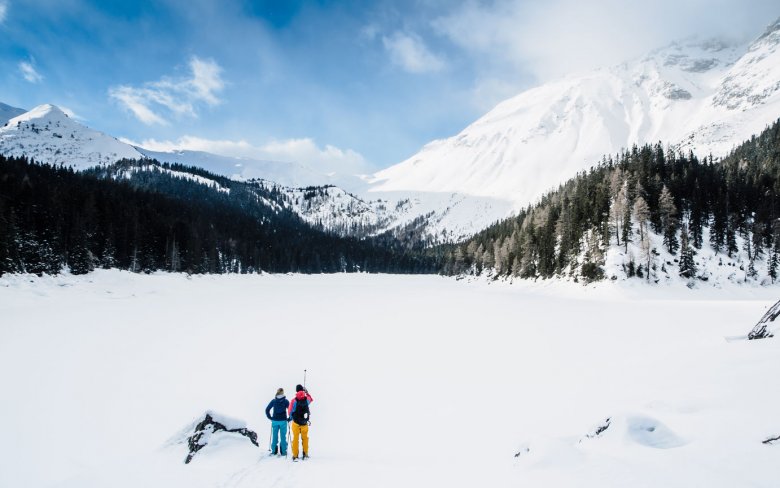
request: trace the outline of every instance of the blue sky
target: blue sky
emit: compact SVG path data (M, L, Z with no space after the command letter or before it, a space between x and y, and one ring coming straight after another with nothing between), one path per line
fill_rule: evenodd
M188 148L241 156L300 161L325 171L363 172L385 167L407 158L432 139L451 136L505 98L544 81L570 72L618 62L687 35L725 36L737 39L753 37L780 14L773 1L704 0L641 2L626 0L575 1L487 0L308 1L192 0L125 1L109 0L0 0L0 101L24 108L50 102L65 107L91 127L159 149Z

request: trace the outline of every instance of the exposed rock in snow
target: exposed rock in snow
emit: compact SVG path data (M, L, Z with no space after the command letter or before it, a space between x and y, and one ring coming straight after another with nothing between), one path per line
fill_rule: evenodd
M590 433L586 434L584 439L590 439L595 438L599 436L603 433L610 427L611 423L611 417L608 417L601 423L593 429ZM579 441L582 442L583 438Z
M202 418L197 419L178 436L171 440L168 444L181 444L186 442L189 449L189 453L185 460L185 464L189 464L197 452L207 446L215 435L237 434L245 437L253 444L258 447L257 436L255 432L248 429L245 422L222 415L211 411L207 411ZM193 433L185 438L182 434L186 435L189 431Z

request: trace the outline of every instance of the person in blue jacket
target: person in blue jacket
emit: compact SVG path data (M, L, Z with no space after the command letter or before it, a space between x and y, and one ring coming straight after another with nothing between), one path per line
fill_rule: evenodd
M287 429L288 419L287 410L290 402L286 399L283 388L279 388L274 399L270 401L265 411L267 417L272 423L272 439L270 447L272 455L286 456L287 448ZM273 409L273 414L270 413Z

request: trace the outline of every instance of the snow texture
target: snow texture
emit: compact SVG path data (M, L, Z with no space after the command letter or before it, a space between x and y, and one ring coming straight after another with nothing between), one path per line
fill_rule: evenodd
M507 283L448 279L436 276L340 275L187 276L179 274L144 275L100 270L87 276L6 276L0 279L0 381L4 394L0 415L8 420L0 448L0 486L71 487L309 487L486 486L669 487L775 487L780 476L775 438L780 432L780 392L767 380L780 366L779 341L729 341L725 338L745 333L747 325L777 300L776 289L725 284L722 288L688 288L681 282L653 288L604 282L587 286L557 281ZM307 368L307 386L314 396L310 457L304 464L267 456L266 440L271 429L263 410L280 386L290 391ZM190 449L180 441L193 433L194 425L181 432L182 418L201 418L208 408L246 420L247 428L258 433L258 450L241 435L215 434L189 465L182 463ZM588 438L609 417L609 428ZM219 419L236 428L244 423ZM371 411L359 407L369 398Z

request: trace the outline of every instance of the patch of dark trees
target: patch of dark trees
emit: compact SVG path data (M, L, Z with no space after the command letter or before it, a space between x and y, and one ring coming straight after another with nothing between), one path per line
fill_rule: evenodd
M148 273L160 270L193 273L247 273L268 272L333 273L337 272L430 273L437 272L441 264L433 251L388 234L371 238L343 237L314 228L291 211L273 204L283 198L278 189L228 179L194 167L161 164L154 161L126 161L79 173L68 167L39 164L27 159L0 156L0 273L56 274L66 269L75 274L87 273L96 268L115 268ZM171 171L189 173L215 181L222 189L178 176ZM140 169L150 165L170 171Z

